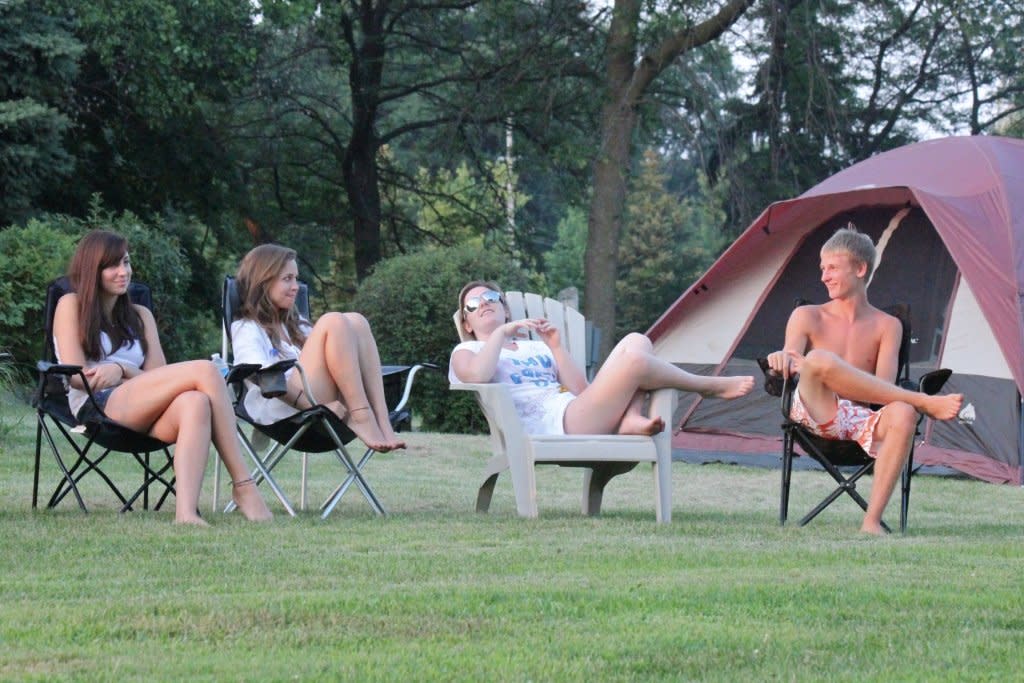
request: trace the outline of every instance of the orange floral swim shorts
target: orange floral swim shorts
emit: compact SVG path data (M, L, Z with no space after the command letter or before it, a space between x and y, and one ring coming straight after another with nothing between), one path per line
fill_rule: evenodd
M852 440L857 442L866 453L873 456L874 429L881 416L884 407L877 411L845 399L837 398L836 416L826 422L818 424L809 414L800 396L799 386L794 391L790 414L791 419L807 428L816 435L831 440Z

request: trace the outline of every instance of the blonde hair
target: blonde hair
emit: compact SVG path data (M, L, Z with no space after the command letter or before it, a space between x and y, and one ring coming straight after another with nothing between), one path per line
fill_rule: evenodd
M821 253L846 251L855 261L866 264L867 268L864 279L869 282L875 266L876 254L875 245L869 236L858 231L853 223L849 222L847 227L838 229L826 242L821 249Z
M266 331L274 348L281 352L282 338L281 329L286 330L291 342L298 347L302 347L306 339L301 326L308 321L304 320L294 306L284 312L270 300L268 291L288 263L297 260L297 253L292 249L274 244L264 244L251 249L242 260L236 275L236 283L240 300L239 316L256 322Z

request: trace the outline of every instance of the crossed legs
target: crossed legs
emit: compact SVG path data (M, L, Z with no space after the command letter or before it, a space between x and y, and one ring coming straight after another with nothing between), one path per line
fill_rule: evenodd
M163 441L175 444L174 458L176 513L176 522L206 524L196 513L211 440L234 483L239 484L251 480L236 437L235 419L227 386L217 370L210 361L198 360L184 362L149 370L123 383L112 392L105 408L107 416L128 428L147 433ZM268 520L272 516L254 485L237 485L233 492L234 501L248 519L258 521Z
M395 434L389 420L383 385L379 355L368 321L361 314L332 312L320 317L307 338L299 358L316 399L326 404L339 401L344 408L339 414L352 431L369 447L381 452L405 447L405 443ZM290 380L289 394L297 396L302 389L300 376L294 372Z
M749 392L753 386L753 378L749 376L711 377L691 374L653 355L653 350L650 340L642 334L632 333L622 339L612 351L594 379L565 410L564 422L566 433L586 433L595 434L626 433L654 434L665 427L661 420L652 420L642 415L641 408L646 392L663 388L671 388L727 399L739 397Z
M915 431L918 411L936 419L950 419L956 416L962 403L962 394L930 395L908 390L853 367L834 353L813 349L803 359L800 365L800 396L810 416L820 424L831 420L837 413L837 396L863 403L881 404L885 406L874 431L874 438L877 445L874 481L861 531L876 534L883 533L881 518L901 471L909 456Z

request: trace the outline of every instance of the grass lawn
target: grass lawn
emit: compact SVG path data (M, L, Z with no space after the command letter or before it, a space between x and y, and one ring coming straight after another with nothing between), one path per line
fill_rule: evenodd
M0 680L465 680L469 681L764 680L1020 680L1020 650L1024 636L1024 509L1021 488L930 477L915 479L908 533L879 539L858 535L860 512L850 501L839 501L806 529L777 526L778 471L714 465L674 464L674 521L666 526L655 524L650 470L642 467L610 483L602 518L579 515L580 471L544 467L538 472L539 520L517 519L508 478L500 479L491 515L473 513L475 491L488 447L485 437L411 433L407 453L376 456L365 472L391 515L377 519L353 489L326 523L311 511L290 520L275 503L276 520L266 525L249 525L241 517L210 512L212 476L207 477L202 508L213 529L176 528L168 511L119 514L94 477L82 489L93 511L84 516L69 498L57 510L30 510L34 416L24 404L5 398L0 410ZM792 515L799 516L828 485L822 473L794 472ZM311 500L321 500L339 479L339 467L325 456L313 456ZM115 454L117 481L135 481L138 468ZM297 457L278 478L291 493L298 489ZM44 453L43 480L49 488L58 475L51 457Z

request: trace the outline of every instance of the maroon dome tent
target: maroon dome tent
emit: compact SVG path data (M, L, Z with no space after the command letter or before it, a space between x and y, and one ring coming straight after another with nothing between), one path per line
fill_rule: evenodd
M851 221L875 241L880 257L867 293L877 307L895 303L910 304L914 342L911 352L912 379L939 366L955 370L945 391L962 392L977 410L974 424L927 421L915 453L915 463L943 466L992 482L1024 483L1021 394L1024 384L1024 140L979 136L946 138L906 146L874 156L835 175L796 198L771 204L702 276L648 330L659 357L705 374L760 374L754 360L782 346L785 324L797 297L819 304L828 298L819 279L819 250L827 237ZM779 401L757 388L750 396L730 402L687 399L680 403L673 446L684 451L721 452L767 458L781 454Z

